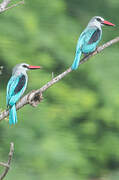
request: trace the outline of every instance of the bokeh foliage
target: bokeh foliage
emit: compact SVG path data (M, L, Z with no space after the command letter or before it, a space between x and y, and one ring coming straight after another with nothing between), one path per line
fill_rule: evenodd
M33 108L28 105L18 111L18 124L13 127L10 127L7 119L0 124L0 161L6 159L9 149L9 145L12 140L15 144L15 149L14 158L11 169L5 179L12 180L31 180L35 179L48 180L89 180L94 178L107 177L118 179L119 175L118 171L119 167L119 88L119 83L118 79L119 75L119 55L118 51L119 45L117 44L105 49L102 53L91 58L91 60L83 65L76 71L71 73L57 84L53 86L44 93L44 100L37 108ZM6 94L6 86L11 74L12 67L17 64L23 62L35 65L43 65L43 70L32 72L28 72L29 76L29 82L27 92L33 89L39 88L52 78L51 74L57 75L70 66L73 61L77 41L78 37L91 17L96 15L100 15L118 26L119 2L116 0L103 0L97 1L93 0L89 1L85 0L80 1L78 0L34 0L26 1L25 5L14 8L0 15L0 65L4 66L3 74L0 77L0 105L1 109L6 109L6 104L5 100ZM119 32L118 28L105 27L103 30L103 38L101 44L117 36Z

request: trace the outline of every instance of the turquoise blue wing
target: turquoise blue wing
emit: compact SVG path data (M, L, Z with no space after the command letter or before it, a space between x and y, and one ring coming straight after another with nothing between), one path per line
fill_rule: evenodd
M6 99L7 107L9 105L9 101L12 96L14 91L14 86L15 88L18 83L19 78L16 78L16 76L12 76L9 81L7 85L7 92Z
M80 51L84 43L85 39L85 31L83 31L80 36L77 43L76 49L76 53L77 55Z
M20 98L24 92L26 88L27 84L26 79L24 75L19 75L21 76L12 76L9 81L7 87L7 95L6 97L7 105L13 106Z
M83 31L78 40L78 41L76 49L75 58L71 67L72 70L76 70L78 68L80 60L81 54L82 53L81 50L84 40L84 36L85 38Z
M84 38L83 39L82 52L84 53L88 53L92 52L96 49L97 45L101 39L102 35L102 31L97 28L86 28L84 32L83 33Z

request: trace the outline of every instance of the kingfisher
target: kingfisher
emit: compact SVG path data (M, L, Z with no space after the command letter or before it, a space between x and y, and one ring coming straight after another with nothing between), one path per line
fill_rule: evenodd
M104 25L111 26L115 26L115 24L113 24L110 22L105 20L101 17L100 16L96 16L92 18L89 22L87 26L81 34L78 40L77 46L76 48L76 52L74 61L71 67L72 70L76 70L78 68L82 52L84 54L92 53L91 52L95 51L98 44L101 39L102 35L102 26Z
M20 63L22 64L18 64L13 68L12 73L12 75L9 81L8 80L7 89L7 93L6 97L7 107L9 107L9 123L10 125L15 124L17 123L17 119L16 106L15 106L17 101L19 100L25 91L27 86L28 80L27 70L32 70L39 69L42 67L40 66L32 66L28 64L24 63Z

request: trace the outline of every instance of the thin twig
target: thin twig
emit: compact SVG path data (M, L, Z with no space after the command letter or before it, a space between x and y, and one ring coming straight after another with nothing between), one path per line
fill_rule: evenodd
M16 108L17 110L23 107L24 105L29 104L33 105L35 107L39 104L42 98L42 93L45 91L60 80L72 71L71 67L69 68L65 71L57 76L47 83L42 87L40 89L34 90L28 93L28 94L21 98L21 100L16 104ZM100 46L92 53L86 56L81 60L79 65L83 64L84 63L89 60L89 58L104 50L106 48L118 42L119 42L119 37L117 37ZM9 113L8 109L7 109L2 112L1 111L0 117L0 121L7 117L9 114Z
M0 165L4 167L5 167L5 168L4 172L0 175L0 180L3 180L4 178L7 174L9 170L11 162L13 156L14 150L14 144L12 141L10 144L10 151L8 156L8 160L7 163L0 162Z
M54 77L54 72L52 72L52 80Z
M19 2L15 4L14 4L7 8L5 8L5 10L3 11L5 11L12 8L17 6L21 4L24 4L24 0Z
M6 7L10 4L11 0L3 0L2 4L1 2L0 5L0 13L1 13L8 10L9 9L10 9L17 6L21 4L24 4L24 0L21 1L17 3L10 6L11 7Z

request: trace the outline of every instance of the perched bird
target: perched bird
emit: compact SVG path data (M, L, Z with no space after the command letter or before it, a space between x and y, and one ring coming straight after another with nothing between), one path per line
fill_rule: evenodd
M13 68L12 75L7 85L7 96L6 94L7 107L9 107L9 124L11 125L17 123L17 119L16 106L15 108L16 103L20 98L23 94L26 89L28 81L28 77L26 71L29 70L33 70L42 68L39 66L32 66L25 63L20 63L22 64L18 64Z
M89 22L87 26L83 32L81 34L78 40L77 46L76 48L76 52L74 61L71 67L72 70L76 70L77 69L79 65L80 59L82 53L87 54L92 52L95 51L96 48L98 44L101 39L102 35L102 27L103 25L112 26L116 26L110 22L109 22L105 20L101 17L100 16L96 16L92 18Z

